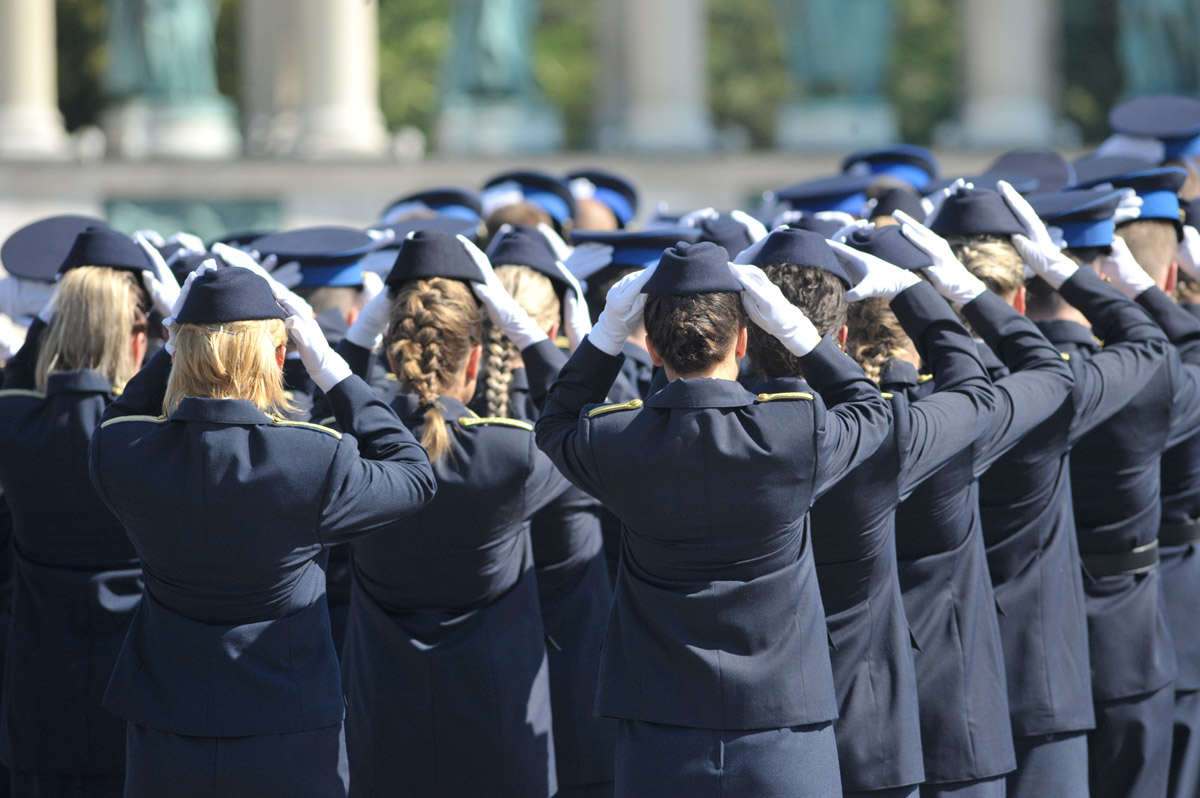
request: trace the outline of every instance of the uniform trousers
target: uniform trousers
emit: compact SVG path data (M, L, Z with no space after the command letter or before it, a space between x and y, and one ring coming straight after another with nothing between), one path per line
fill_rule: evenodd
M1173 686L1169 685L1152 693L1123 699L1095 701L1096 729L1088 734L1089 781L1092 798L1160 798L1166 795L1170 767L1175 699Z
M1040 798L1047 795L1057 798L1088 798L1088 764L1087 731L1069 733L1013 737L1018 769L1007 776L1007 798Z
M125 798L286 798L347 798L349 773L344 733L341 725L301 732L243 737L194 737L173 734L130 723L127 728L127 765Z
M985 779L935 784L923 784L920 788L920 798L1006 798L1006 776L998 776Z
M903 787L889 788L880 790L858 791L848 791L844 793L843 798L918 798L920 791L920 785L912 785Z
M1200 689L1175 692L1174 734L1172 748L1168 794L1169 798L1194 798L1200 794Z
M101 775L97 776L51 773L15 770L10 772L11 795L15 798L119 798L123 795L125 780L124 775Z
M831 722L769 730L717 730L674 726L624 719L618 722L615 762L615 798L841 798L842 794L837 749Z

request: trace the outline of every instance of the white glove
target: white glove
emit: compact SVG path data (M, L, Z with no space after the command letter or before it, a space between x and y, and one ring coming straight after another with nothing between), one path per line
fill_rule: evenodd
M265 271L269 272L273 279L289 289L299 286L303 280L302 267L298 261L290 261L276 266L276 255L271 255L263 260L262 265Z
M731 210L730 217L735 221L742 225L753 242L758 242L765 238L768 234L768 230L759 220L740 210Z
M940 294L948 300L965 305L987 291L987 286L959 262L948 242L902 211L897 211L892 215L900 222L903 235L918 248L931 257L934 264L922 270Z
M618 356L628 338L643 320L646 295L641 293L643 287L657 268L656 264L641 271L628 274L612 286L606 296L606 305L588 337L593 346L611 356Z
M482 303L492 323L498 328L521 350L548 339L547 335L509 293L497 277L487 256L473 242L459 234L459 242L481 271L485 283L471 283L471 288Z
M555 256L556 260L565 262L571 256L571 248L551 226L543 222L537 225L537 229L549 245Z
M1036 243L1039 248L1048 247L1058 248L1055 244L1054 237L1026 199L1008 183L1001 180L996 184L999 192L1020 223L1025 227L1027 237Z
M36 316L43 308L55 292L55 284L19 278L11 275L0 278L0 312L14 320Z
M197 254L207 253L207 249L203 241L196 235L180 231L168 238L163 246L174 243L179 245L182 252Z
M1134 189L1128 188L1122 190L1122 197L1113 218L1114 224L1118 226L1124 223L1140 219L1143 203L1142 198L1138 197Z
M352 374L350 367L329 345L318 323L311 313L311 308L307 304L297 305L289 297L277 298L288 315L285 323L302 361L310 377L322 391L328 393L332 388Z
M1079 270L1079 265L1061 252L1051 239L1044 244L1039 244L1025 236L1017 234L1011 237L1014 248L1018 251L1027 267L1035 274L1040 277L1053 288L1057 290Z
M52 320L56 311L58 296L58 286L56 283L52 288L51 292L45 303L35 316L48 325Z
M161 234L154 230L149 229L135 231L134 236L135 238L139 236L145 239L157 247L165 247L166 243Z
M853 231L863 229L873 229L874 225L866 219L856 219L838 229L833 235L830 240L834 240L844 242Z
M614 248L609 245L590 242L586 242L575 246L570 254L563 262L567 269L579 280L586 280L593 275L611 264Z
M855 302L874 297L892 299L908 288L921 282L919 277L912 272L896 266L877 257L855 249L839 241L828 241L829 245L835 252L855 282L854 288L846 293L847 302Z
M256 274L266 280L272 291L274 298L282 305L285 299L294 307L298 309L307 308L307 314L311 317L313 313L310 305L273 276L267 269L275 265L275 256L268 256L261 265L251 254L244 251L218 242L213 248L213 253L221 257L229 266L246 269Z
M1179 246L1177 258L1180 270L1186 275L1194 279L1200 280L1200 231L1195 227L1188 225L1183 227L1183 239Z
M180 290L177 298L168 316L163 321L163 327L168 331L168 338L163 347L172 358L175 353L174 333L177 326L176 318L183 308L192 285L199 275L207 271L216 271L217 267L215 260L210 259L204 261L191 273L186 278Z
M679 221L679 226L684 227L696 228L700 226L704 220L719 218L719 213L712 207L708 207L695 210L681 217Z
M1121 292L1132 300L1148 289L1156 286L1155 282L1145 271L1136 260L1125 241L1120 236L1115 236L1111 248L1111 254L1102 256L1099 260L1101 271Z
M367 303L345 335L346 340L365 349L373 350L379 345L382 335L386 330L390 320L392 304L391 299L387 291L380 291Z
M821 334L799 308L789 302L778 287L772 283L763 271L756 266L744 264L730 264L730 269L743 286L742 301L752 321L765 331L776 337L793 356L801 357L811 352L821 342Z
M921 203L926 215L926 223L932 225L935 217L940 211L946 200L961 189L969 189L974 188L974 184L966 182L963 178L958 178L953 183L937 192L922 199Z
M151 264L151 268L141 273L142 281L152 300L154 308L164 316L170 314L179 296L180 285L166 264L157 248L141 234L135 234L135 240L145 253Z
M771 234L775 233L785 228L782 224L772 230L769 234L758 239L753 243L734 257L732 263L743 265L752 264L759 254L769 238Z
M381 248L393 242L395 238L395 230L391 228L383 229L368 229L364 232L379 246L376 248Z
M566 335L568 339L571 353L575 351L583 340L592 330L592 324L587 306L580 283L571 273L563 262L557 261L555 265L557 269L569 286L564 299L563 308L563 315Z

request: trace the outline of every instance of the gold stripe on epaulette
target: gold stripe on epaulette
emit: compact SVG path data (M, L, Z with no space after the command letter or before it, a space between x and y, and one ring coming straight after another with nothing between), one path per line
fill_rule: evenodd
M934 374L920 374L918 377L918 384L923 384L933 379L934 379Z
M638 409L644 405L642 399L634 399L629 402L599 406L594 408L588 412L588 418L596 417L611 412L634 409Z
M881 392L881 397L888 400L894 398L894 394L890 392Z
M1071 357L1069 353L1061 352L1060 354L1061 358L1065 361L1070 361Z
M385 380L393 382L399 382L398 378L395 374L391 372L387 372L385 375Z
M497 417L473 417L465 416L459 418L458 422L461 426L468 427L483 425L499 425L519 428L528 431L534 431L533 425L527 422L516 419Z
M1097 346L1104 347L1104 341L1093 334L1091 337Z
M756 398L756 402L761 403L779 400L796 399L813 401L814 397L811 393L803 392L781 392L779 393L759 393Z
M15 397L21 397L38 398L42 399L46 398L45 394L39 391L22 389L8 389L4 390L0 390L0 398L12 396Z
M295 427L313 430L327 434L338 440L342 440L342 433L319 424L307 422L293 421L286 420L272 415L271 420L275 426Z
M316 423L322 426L327 426L332 423L336 422L336 416L330 416L320 420L320 421Z
M101 423L100 428L102 429L116 423L123 422L137 421L148 422L159 424L164 423L168 418L164 415L157 416L143 415L131 415L127 416L123 416L110 419Z

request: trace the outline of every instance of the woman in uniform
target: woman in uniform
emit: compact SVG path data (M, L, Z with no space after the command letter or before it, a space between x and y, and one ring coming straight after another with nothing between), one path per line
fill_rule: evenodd
M436 487L427 454L386 405L329 348L310 310L289 291L245 268L193 272L168 320L169 342L128 385L92 438L90 468L96 490L124 525L143 564L146 587L105 696L104 708L128 721L126 796L346 796L347 768L342 724L344 704L324 594L324 553L329 546L370 533L382 539L405 533L403 519L429 501ZM326 393L345 435L317 425L285 421L282 370L289 331L314 382Z
M5 390L0 391L0 478L12 513L14 562L12 645L8 651L0 728L4 761L10 765L13 796L121 796L124 787L125 723L101 709L101 699L142 590L137 555L118 519L104 506L87 476L87 447L93 430L114 397L140 367L146 346L146 326L151 297L168 313L179 286L166 268L156 269L140 246L117 232L98 227L80 234L63 268L55 296L31 328L25 345L9 365Z

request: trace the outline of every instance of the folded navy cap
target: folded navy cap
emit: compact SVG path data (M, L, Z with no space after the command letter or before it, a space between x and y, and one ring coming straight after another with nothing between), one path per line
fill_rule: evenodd
M557 285L566 286L567 282L556 266L556 257L548 242L536 229L522 226L517 226L495 237L487 250L487 254L493 266L510 265L525 266L548 277Z
M770 233L754 259L752 264L761 267L773 264L787 263L820 269L834 275L849 288L853 286L850 277L823 235L815 232L790 227Z
M54 282L65 259L72 249L79 234L91 227L106 226L104 221L91 217L68 215L62 215L43 219L22 227L8 237L0 251L0 260L9 274L18 278L49 283Z
M1121 103L1110 111L1109 124L1115 132L1131 136L1159 139L1165 148L1165 161L1200 154L1200 99L1181 95L1157 95L1131 99Z
M916 270L931 266L933 262L929 255L914 244L904 235L900 226L896 224L868 229L857 228L847 236L846 244L855 249L874 256L903 269Z
M776 199L787 204L791 209L810 212L816 212L829 210L846 212L859 217L867 200L867 190L875 178L871 175L841 175L801 182L780 190L776 192Z
M568 185L575 199L594 199L606 205L613 213L621 228L625 228L635 217L638 207L638 194L633 185L622 177L606 171L591 169L573 171L567 175Z
M152 269L152 263L141 247L131 238L105 225L91 227L78 234L72 246L60 265L59 273L85 266L98 266L138 272Z
M286 319L286 315L273 296L270 286L265 280L249 270L241 268L227 268L215 270L207 270L196 277L191 286L183 306L176 318L177 322L187 324L217 324L241 321L272 319Z
M189 274L206 261L212 261L220 268L229 267L228 263L218 255L211 253L198 253L190 252L179 256L168 264L171 271L181 285L186 279Z
M904 181L919 190L938 175L939 165L933 153L922 147L902 143L880 148L858 151L846 157L842 163L842 172L857 175L888 175Z
M718 245L708 242L692 244L680 242L663 253L658 265L643 288L642 293L656 295L685 296L706 293L739 292L744 289L730 269L726 251Z
M280 263L298 262L301 268L301 287L353 287L363 284L361 260L377 246L375 240L361 230L347 227L323 226L278 233L254 241L250 246L264 256L275 255Z
M1138 220L1162 220L1181 225L1181 212L1178 193L1187 179L1187 171L1178 167L1136 167L1130 171L1111 173L1113 168L1127 168L1127 159L1103 159L1097 158L1085 170L1083 161L1077 166L1082 178L1074 188L1106 187L1133 189L1143 202Z
M926 197L945 188L960 179L972 185L976 188L998 191L998 183L1002 180L1010 184L1018 193L1025 194L1038 190L1039 182L1037 178L1027 174L993 171L982 174L941 179L930 183L924 190Z
M666 250L680 242L695 243L700 240L700 232L694 228L677 228L666 230L640 231L572 231L571 242L576 245L584 243L596 243L613 247L611 266L645 268L658 262Z
M999 193L985 188L960 189L946 199L940 210L930 222L930 229L942 236L968 236L1025 234L1025 228Z
M513 203L504 200L510 192L520 196L521 200L541 208L549 215L561 232L565 225L575 214L574 198L566 182L544 172L525 170L502 173L487 180L480 200L486 216L500 207Z
M819 219L811 215L806 215L802 218L786 224L786 228L816 232L828 240L844 226L840 221L829 219Z
M725 249L730 260L753 243L751 236L745 225L725 213L715 217L702 219L696 228L700 233L698 241L714 243Z
M986 174L1013 174L1024 175L1037 179L1036 191L1043 193L1058 191L1074 183L1076 179L1074 166L1060 154L1050 149L1027 148L1012 150L1002 155L986 170Z
M469 189L453 187L442 187L408 194L393 200L383 211L380 218L385 225L400 221L414 213L433 212L441 216L451 217L478 223L482 217L482 206L478 193Z
M902 211L922 223L927 215L920 199L911 192L900 188L892 188L884 191L874 200L869 214L871 218L882 216L890 216L896 211Z
M417 231L403 241L396 255L392 268L385 281L386 286L395 287L407 281L417 279L444 278L483 283L484 279L478 266L455 235L438 230L426 229Z
M1037 214L1047 226L1057 228L1068 248L1095 247L1111 246L1115 232L1114 216L1122 200L1122 192L1104 189L1083 189L1031 195L1026 198Z

